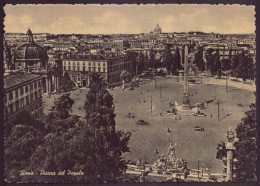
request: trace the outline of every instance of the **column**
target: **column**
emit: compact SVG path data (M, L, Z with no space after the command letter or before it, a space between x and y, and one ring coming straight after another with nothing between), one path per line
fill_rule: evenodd
M233 151L232 149L228 149L227 152L227 181L232 181L233 175L233 170L232 172L233 166Z
M57 75L57 90L59 93L59 77Z
M51 93L52 92L51 87L51 79L50 77L48 81L49 83L49 93Z
M54 76L54 86L55 90L53 91L57 92L57 76Z
M46 80L45 84L46 84L45 88L46 86L46 93L50 92L48 90L49 86L48 85L48 78L46 76L45 82Z
M227 173L226 181L228 182L233 181L233 154L235 150L236 150L234 146L235 132L232 130L228 130L226 134L227 134L227 141L226 145L227 153L227 166L226 175Z

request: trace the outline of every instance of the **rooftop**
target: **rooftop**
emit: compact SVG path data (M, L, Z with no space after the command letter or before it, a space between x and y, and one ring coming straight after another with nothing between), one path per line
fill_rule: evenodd
M41 77L41 75L30 74L26 73L16 73L18 74L14 74L5 76L4 84L4 88L7 89L11 88L28 81Z

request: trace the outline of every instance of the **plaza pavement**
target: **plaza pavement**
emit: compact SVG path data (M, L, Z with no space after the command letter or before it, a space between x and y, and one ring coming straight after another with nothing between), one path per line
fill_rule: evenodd
M229 87L229 91L227 94L224 86L215 86L218 85L223 85L223 81L217 84L213 81L207 84L190 84L191 105L194 105L194 102L200 102L217 99L223 102L220 105L220 112L221 120L217 121L217 105L213 102L209 104L206 110L201 110L209 116L205 117L183 116L175 121L175 116L167 114L168 107L169 102L175 101L181 105L182 100L183 84L176 81L175 77L158 78L156 89L154 80L146 81L139 87L132 90L122 90L119 86L110 91L114 99L116 119L116 126L117 130L128 131L133 132L129 144L131 151L130 153L125 153L124 157L129 160L146 160L151 164L155 162L158 156L155 152L156 148L161 154L166 154L169 146L169 140L177 144L177 156L182 158L188 161L188 167L193 169L197 167L197 163L198 159L209 168L211 172L218 173L222 171L222 162L216 159L216 147L218 143L226 140L225 131L230 128L234 129L245 115L244 112L248 110L250 103L254 102L255 98L252 91ZM84 111L83 107L88 89L84 88L75 90L71 92L71 97L75 102L72 114L84 116ZM43 100L45 105L44 112L48 113L54 99L61 95L52 94L50 99L44 93ZM150 124L147 126L140 126L135 123L142 118ZM193 131L196 125L204 127L206 131L202 132ZM129 112L133 113L136 117L131 119L124 116ZM160 99L160 86L161 84L162 102ZM232 113L229 117L225 117L228 112ZM151 95L152 97L152 116L151 113ZM168 127L171 132L167 132ZM209 117L212 113L213 117Z

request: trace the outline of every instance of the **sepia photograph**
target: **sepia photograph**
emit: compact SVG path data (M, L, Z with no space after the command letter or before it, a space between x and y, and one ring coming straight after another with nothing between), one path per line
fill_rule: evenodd
M240 5L178 4L123 4L119 5L81 4L74 5L64 4L45 4L41 5L25 4L14 5L8 4L4 7L5 16L4 21L3 56L3 78L4 152L4 177L6 183L79 183L83 184L102 183L217 182L256 182L257 139L256 122L256 29L255 6Z

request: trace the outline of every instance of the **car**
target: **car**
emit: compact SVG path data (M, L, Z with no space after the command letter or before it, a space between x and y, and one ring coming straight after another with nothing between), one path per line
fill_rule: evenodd
M133 87L129 87L128 90L134 90L134 88Z
M205 129L203 127L199 126L195 126L194 129L196 131L205 131Z
M137 123L137 125L148 125L148 122L146 122L143 120L138 120Z
M135 118L135 116L131 113L126 113L125 116L129 118Z

